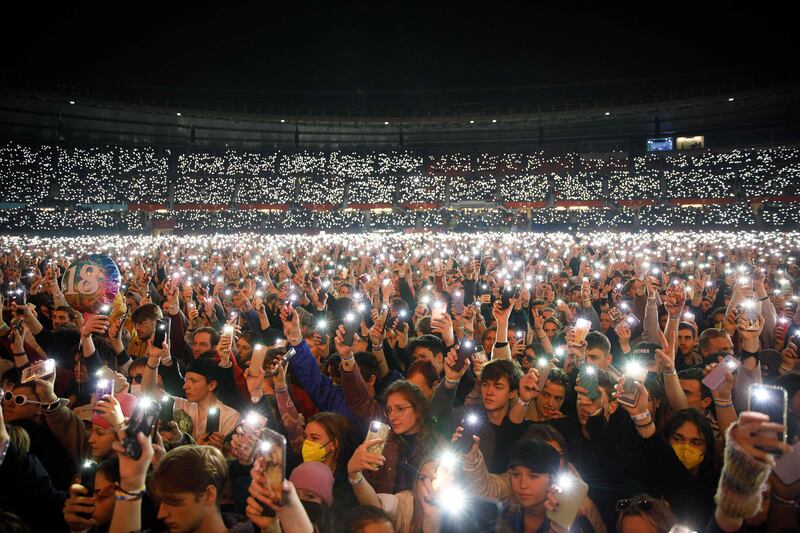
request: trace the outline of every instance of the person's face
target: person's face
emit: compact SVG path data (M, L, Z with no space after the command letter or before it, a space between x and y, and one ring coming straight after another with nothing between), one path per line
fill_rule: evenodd
M693 350L695 341L694 336L691 330L684 329L680 329L677 336L678 346L679 351L684 354L688 354Z
M98 526L102 526L110 524L115 504L115 495L114 482L107 478L105 474L98 472L95 476L94 503L94 510L91 517L96 521Z
M419 346L414 349L412 356L414 361L422 360L431 362L434 366L437 372L437 374L442 372L443 368L443 359L442 354L434 354L428 347Z
M666 327L668 320L669 317L667 313L659 315L659 323L662 330L664 330Z
M689 406L703 411L707 408L710 403L710 398L702 399L701 390L702 387L700 381L692 379L686 380L681 379L680 382L681 387L686 397Z
M41 411L41 406L37 404L27 403L21 406L14 403L13 398L7 402L4 398L2 404L4 418L6 422L12 422L20 420L25 420L34 419ZM26 386L16 386L12 391L14 396L19 395L25 396L30 400L39 402L39 400L33 389Z
M253 348L250 344L245 338L239 337L236 342L237 346L237 350L241 361L245 362L249 361L252 355Z
M137 335L140 340L145 341L149 339L154 333L156 324L156 320L152 319L146 319L138 323L134 323L134 325Z
M569 296L569 301L572 302L579 303L581 299L581 293L579 289L574 290L570 291Z
M487 354L490 354L496 338L496 330L487 330L483 337L483 347Z
M212 338L210 333L200 331L202 332L195 333L192 339L192 350L193 358L195 359L199 358L202 354L212 350Z
M600 316L600 321L601 327L603 331L607 331L610 329L611 325L611 321L609 317L608 313L601 313Z
M232 299L234 306L241 309L245 306L247 299L246 295L241 291L236 291L234 294Z
M486 380L481 382L481 394L484 407L487 411L495 411L507 408L509 402L516 396L516 391L511 389L510 384L507 377L503 376L496 380Z
M699 429L694 423L687 421L676 430L674 434L669 437L670 444L680 444L687 443L699 449L704 453L707 451L707 445L705 439Z
M424 508L434 508L436 505L436 499L433 487L433 481L436 477L437 465L435 461L429 461L421 466L417 479L415 489L415 496Z
M701 311L706 312L711 308L712 302L711 302L707 300L702 300L700 305Z
M51 315L51 319L54 330L63 327L71 322L69 316L66 311L60 310L54 310Z
M100 459L107 457L112 454L112 443L116 440L116 436L112 428L104 428L94 423L88 441L90 448L90 453L93 458Z
M703 351L704 355L709 355L713 353L724 352L732 355L734 351L733 343L729 335L724 335L724 336L711 339L707 346L706 350Z
M516 499L523 509L535 507L543 504L546 499L551 483L549 474L544 474L536 473L524 466L517 465L509 469L509 475L511 483L511 489Z
M550 322L545 322L543 326L544 332L551 341L556 335L558 331L558 327L554 323Z
M170 533L190 533L199 529L207 514L215 510L211 508L215 505L214 500L209 501L208 489L199 497L194 494L185 492L167 495L163 497L159 506L157 517L165 523Z
M558 416L563 405L566 393L564 387L560 384L548 382L543 389L540 395L536 400L536 404L541 418L548 419Z
M351 292L349 287L344 285L339 287L338 293L340 298L351 297Z
M427 381L422 372L415 372L406 378L407 381L416 385L420 388L429 402L431 400L433 393L433 388L429 386Z
M393 431L397 434L413 434L417 432L418 428L418 417L410 401L403 394L395 393L388 396L386 406L389 423Z
M333 438L322 425L314 421L308 421L304 430L304 438L317 444L324 446L328 454L333 453L337 446Z
M640 515L626 515L623 519L621 523L620 533L658 533L658 530L648 521Z
M586 350L585 354L587 362L595 365L601 369L606 369L610 366L612 359L611 354L607 354L601 348L594 347Z
M126 297L126 305L129 313L133 313L133 311L135 311L138 306L134 298L129 296L130 297Z
M205 377L194 372L187 372L183 388L187 400L194 402L199 402L207 397L212 391L214 387L213 384L209 384Z

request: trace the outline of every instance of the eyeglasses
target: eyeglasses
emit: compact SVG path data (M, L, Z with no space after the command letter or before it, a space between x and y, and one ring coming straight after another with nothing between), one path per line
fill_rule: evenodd
M24 395L14 394L10 391L5 391L2 398L6 401L13 401L14 404L20 406L27 404L32 404L45 406L43 405L48 405L42 402L31 400Z
M404 407L399 406L395 407L386 406L385 413L387 417L391 417L395 412L398 416L402 416L408 409L412 408L412 405L408 405Z
M617 501L615 505L615 510L618 512L626 511L633 507L645 512L651 511L654 505L653 500L646 498L624 498Z

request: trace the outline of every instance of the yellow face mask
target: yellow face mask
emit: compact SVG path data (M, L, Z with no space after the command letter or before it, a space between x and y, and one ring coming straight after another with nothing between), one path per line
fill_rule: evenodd
M698 448L687 443L673 443L672 447L676 455L687 470L691 470L699 465L703 460L704 456L704 452Z
M323 462L327 455L327 451L324 445L306 439L303 443L302 451L303 462Z

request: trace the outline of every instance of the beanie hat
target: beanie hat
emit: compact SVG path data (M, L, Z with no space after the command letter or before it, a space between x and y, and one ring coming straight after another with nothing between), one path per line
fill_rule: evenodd
M522 466L529 468L533 473L556 475L560 468L560 457L553 447L544 441L535 439L525 439L517 442L512 448L510 452L510 459L507 467Z
M303 489L312 492L316 495L326 504L330 507L333 501L333 491L334 480L333 475L329 467L323 463L314 461L315 462L305 462L296 467L292 472L289 480L294 484L296 489Z
M214 359L206 358L201 358L191 362L185 373L192 372L204 376L208 382L215 381L219 382L220 379L219 374L219 368L217 363Z
M127 418L130 417L136 404L137 398L133 394L122 392L114 395L120 406L123 416ZM105 429L109 429L110 427L109 423L99 414L93 413L91 418L91 422L93 425L97 425Z

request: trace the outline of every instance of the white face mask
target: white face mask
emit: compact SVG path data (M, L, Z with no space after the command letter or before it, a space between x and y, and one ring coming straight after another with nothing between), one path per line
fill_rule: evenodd
M141 396L142 394L142 384L132 383L130 386L130 393L137 397Z

